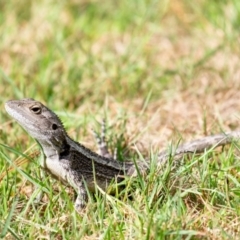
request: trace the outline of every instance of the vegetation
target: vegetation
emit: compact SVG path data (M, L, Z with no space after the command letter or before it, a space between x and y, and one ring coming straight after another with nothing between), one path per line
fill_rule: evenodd
M171 162L163 169L155 169L154 164L158 150L177 145L177 143L224 131L230 131L238 128L240 107L239 101L240 79L240 51L239 46L240 2L236 0L212 1L165 0L111 1L88 0L84 1L64 0L34 1L26 0L12 1L0 1L0 30L1 34L0 55L0 98L2 105L0 116L1 145L0 150L0 237L7 239L222 239L234 239L240 235L239 147L236 143L227 148L186 157L184 164L174 171ZM98 122L105 116L107 120L109 145L111 149L117 148L119 159L140 159L144 156L153 159L149 175L141 178L126 180L126 188L115 196L103 193L100 189L95 196L91 196L86 208L80 215L73 210L74 192L48 176L41 177L39 171L39 148L35 143L7 114L4 109L4 102L10 99L19 99L26 97L40 100L59 114L70 136L96 151L96 145L90 128L100 129ZM44 193L40 203L35 202L40 190Z

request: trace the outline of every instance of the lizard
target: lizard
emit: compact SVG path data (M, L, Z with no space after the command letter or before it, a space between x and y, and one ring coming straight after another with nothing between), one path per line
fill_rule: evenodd
M141 175L148 170L148 166L147 162L137 162L137 163L126 161L122 162L114 160L108 153L105 148L105 139L99 142L102 146L104 154L99 154L92 151L69 137L59 117L51 110L40 102L30 98L26 98L19 100L10 100L5 103L5 108L8 114L20 124L40 145L45 156L43 162L40 163L41 167L52 175L57 179L69 185L75 189L77 196L74 205L75 209L78 211L85 207L87 200L87 190L94 192L96 184L105 191L108 186L114 179L118 182L122 181L125 176L135 176L140 173ZM213 148L231 143L240 138L240 131L234 131L227 133L222 133L205 137L180 145L173 151L166 150L159 152L157 160L157 165L163 165L171 158L176 161L183 157L184 154L191 153L198 153L202 152L206 149Z

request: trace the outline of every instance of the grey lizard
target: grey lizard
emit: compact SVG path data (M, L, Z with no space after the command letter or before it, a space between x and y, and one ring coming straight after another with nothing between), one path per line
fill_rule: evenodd
M69 137L59 117L52 111L41 103L32 99L23 99L21 100L11 100L5 103L5 107L8 114L16 120L32 137L38 141L41 146L46 159L41 164L42 168L48 171L56 178L63 182L68 184L74 188L77 193L77 198L75 202L75 208L78 212L85 206L87 199L87 195L86 186L90 192L95 190L95 183L104 190L114 178L118 182L122 180L124 176L134 176L137 172L143 173L148 169L148 165L143 162L137 163L137 168L133 162L122 162L116 161L111 158L100 155L92 151ZM160 152L157 159L158 165L163 165L170 157L175 160L180 158L187 153L192 153L201 152L207 149L231 143L235 139L239 139L240 135L240 131L236 131L225 134L221 134L210 136L181 145L171 152L167 150Z

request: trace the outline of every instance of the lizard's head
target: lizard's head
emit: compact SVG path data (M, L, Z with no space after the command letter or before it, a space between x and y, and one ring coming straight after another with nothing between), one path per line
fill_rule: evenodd
M44 141L49 142L49 140L56 142L61 142L61 139L64 139L66 133L60 119L59 119L57 115L41 103L32 99L23 99L21 100L10 100L5 103L5 108L9 115L15 119L32 137L39 141Z

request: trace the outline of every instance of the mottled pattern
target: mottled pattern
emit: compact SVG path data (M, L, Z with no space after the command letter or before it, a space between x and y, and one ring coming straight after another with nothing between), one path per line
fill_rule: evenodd
M42 163L42 167L53 175L57 179L72 186L78 194L75 204L76 211L81 209L85 204L87 199L86 186L90 192L95 190L95 184L105 190L109 183L115 180L120 182L130 167L134 166L133 163L122 163L106 157L96 154L89 149L69 138L58 116L42 104L32 99L22 99L24 100L9 101L4 105L7 111L13 118L17 120L20 125L33 137L41 144L44 153L46 157L45 161ZM102 133L102 139L104 145L106 139Z
M105 124L103 124L101 137L98 140L100 147L100 155L94 152L69 138L60 120L57 115L41 103L32 99L22 99L9 101L5 103L5 107L8 113L33 137L41 144L44 153L46 157L43 163L41 163L42 167L52 174L56 178L68 184L74 188L78 195L75 204L75 208L79 211L85 204L87 200L86 187L91 191L94 191L96 184L104 190L112 180L122 181L124 175L135 176L146 173L148 169L148 164L144 162L138 162L136 166L133 162L126 162L122 163L115 160L110 155L107 148L107 144L105 140ZM170 151L165 150L159 153L158 158L158 165L163 165L170 158L173 160L178 160L185 154L202 152L206 149L212 148L230 143L235 139L239 139L240 135L239 131L205 137L179 146L174 150Z

